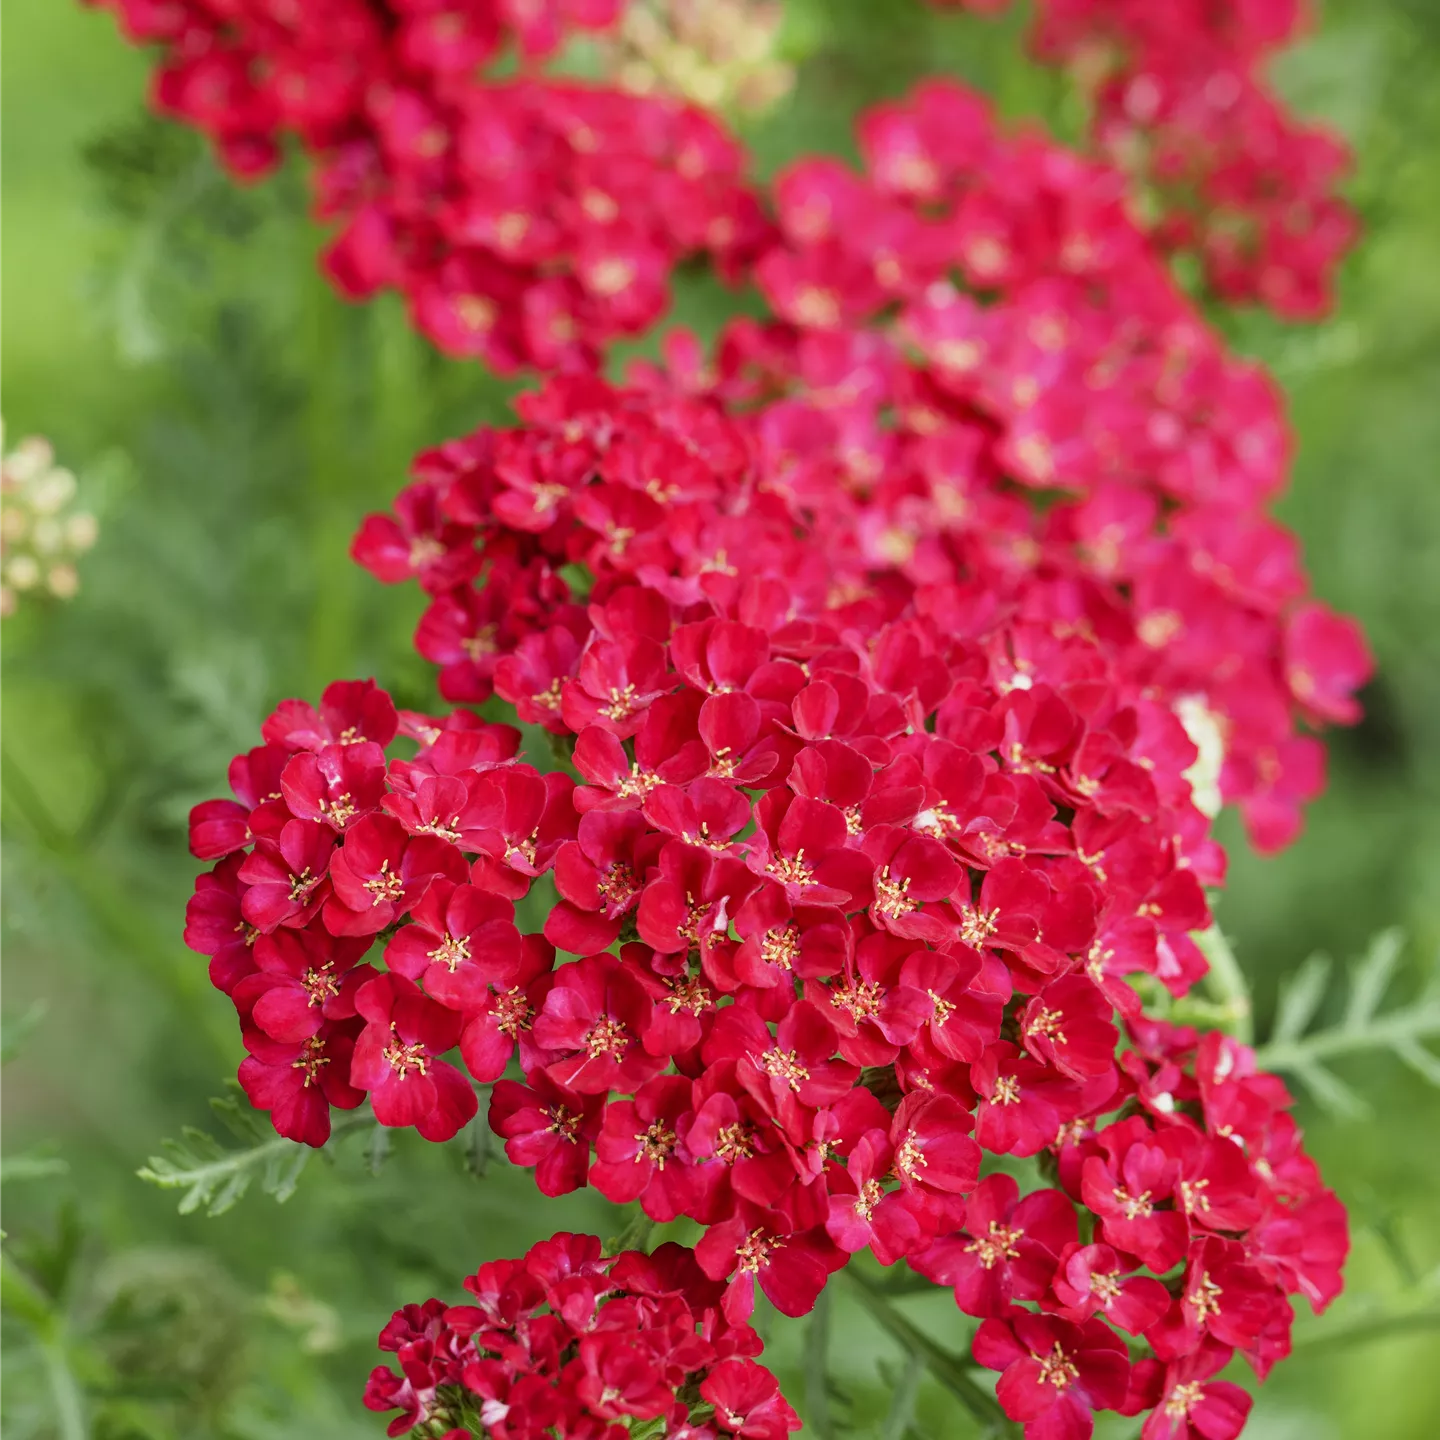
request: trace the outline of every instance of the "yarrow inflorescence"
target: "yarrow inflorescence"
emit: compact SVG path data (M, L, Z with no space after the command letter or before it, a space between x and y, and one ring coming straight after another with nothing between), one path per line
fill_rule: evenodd
M1339 1291L1346 1213L1304 1153L1286 1089L1233 1037L1176 1024L1170 1010L1208 970L1198 943L1226 865L1210 822L1233 803L1262 850L1285 846L1324 779L1317 728L1354 721L1371 660L1357 627L1310 596L1294 539L1266 513L1285 482L1290 434L1265 371L1228 353L1171 273L1167 251L1197 247L1220 294L1306 315L1319 309L1350 222L1330 193L1339 153L1295 134L1256 78L1259 60L1294 28L1294 5L1182 7L1178 32L1115 0L1042 6L1035 45L1088 77L1105 164L997 125L980 96L939 80L861 117L859 169L812 157L753 190L743 149L706 113L671 97L547 77L538 67L572 29L601 32L612 56L689 11L610 0L114 4L132 36L165 47L156 101L206 130L234 171L259 174L295 134L315 162L318 209L342 226L325 264L348 295L399 285L421 329L449 352L561 373L518 401L518 426L482 429L422 454L392 513L366 518L352 552L382 582L418 582L429 600L415 637L451 710L401 711L374 681L336 681L315 705L284 701L229 771L232 796L195 807L190 845L204 861L185 932L236 1009L246 1050L239 1083L281 1136L319 1147L338 1107L445 1142L480 1115L547 1196L589 1186L657 1222L692 1221L697 1244L605 1257L598 1239L561 1234L466 1281L477 1304L406 1306L381 1336L401 1367L372 1375L366 1404L399 1411L390 1433L509 1437L630 1434L782 1440L799 1422L756 1357L755 1293L797 1317L860 1250L952 1289L1005 1411L1034 1440L1085 1440L1095 1411L1145 1414L1145 1440L1232 1440L1250 1399L1218 1374L1238 1353L1262 1376L1287 1352L1294 1295L1322 1309ZM698 253L758 287L772 318L733 320L709 351L681 332L621 384L596 377L608 341L654 324L675 263ZM987 1156L1036 1161L1026 1190ZM521 53L518 76L485 73L508 47Z
M758 201L745 182L745 151L710 114L663 90L643 95L608 84L545 76L542 67L569 35L603 31L615 25L623 0L459 0L444 5L415 0L313 0L290 6L255 0L217 5L208 0L91 0L115 10L129 38L163 48L153 87L154 105L207 133L227 167L242 178L263 174L277 163L284 140L295 136L313 163L314 206L320 218L340 227L323 260L340 292L358 300L391 286L404 292L415 325L447 354L478 357L497 370L593 367L607 342L648 329L667 306L669 272L685 256L708 254L722 271L733 274L766 228ZM520 72L501 79L494 68L518 50Z
M770 1372L754 1361L762 1342L749 1325L728 1322L718 1304L723 1287L700 1270L691 1251L673 1243L607 1257L594 1236L559 1234L534 1246L522 1259L490 1262L463 1283L473 1302L449 1307L435 1298L397 1312L380 1336L380 1347L396 1354L401 1374L381 1365L371 1375L364 1402L372 1410L401 1412L389 1426L392 1437L418 1428L451 1440L490 1434L500 1440L630 1435L637 1423L659 1422L644 1432L695 1440L737 1435L749 1440L782 1440L801 1425Z
M1030 42L1037 59L1067 69L1091 101L1091 135L1097 149L1130 177L1151 239L1163 250L1193 252L1217 296L1231 303L1259 303L1288 319L1314 319L1330 310L1335 270L1359 233L1356 216L1338 191L1351 166L1345 142L1327 128L1297 119L1275 93L1265 73L1266 64L1302 31L1309 6L1298 0L1039 0ZM993 14L1008 8L1009 0L930 0L931 4Z
M519 758L520 732L461 708L446 716L401 715L370 682L332 685L318 709L287 701L231 772L235 798L196 809L194 850L220 862L196 890L189 935L237 1006L248 1052L240 1080L285 1135L322 1143L331 1107L371 1102L378 1120L445 1140L478 1113L475 1084L490 1087L489 1124L550 1196L588 1184L662 1222L685 1216L706 1227L695 1253L729 1323L747 1322L757 1287L785 1314L801 1315L854 1251L909 1262L982 1318L977 1358L1005 1370L1001 1401L1038 1426L1014 1372L1051 1389L1066 1415L1145 1407L1239 1351L1262 1373L1288 1349L1289 1294L1327 1303L1346 1247L1345 1213L1301 1152L1287 1093L1240 1044L1146 1017L1141 993L1183 995L1206 971L1195 941L1224 862L1190 786L1198 755L1176 707L1197 692L1236 736L1210 666L1143 638L1145 581L1116 579L1111 553L1082 539L1070 499L1040 510L996 462L978 470L966 520L889 559L870 543L897 495L837 480L834 443L806 400L735 404L649 377L629 390L588 379L558 380L521 401L522 428L480 433L423 457L395 515L366 522L355 554L385 580L415 574L434 597L418 635L452 701L509 700L519 719L568 742L578 780ZM1243 636L1247 671L1271 678L1285 716L1344 711L1352 670L1319 662L1298 693L1287 677L1287 633L1309 602L1216 585L1196 655ZM1163 538L1188 512L1130 486L1147 524L1120 553L1155 551L1168 585L1184 578ZM1058 1184L1022 1199L1003 1176L980 1180L983 1154L1043 1158ZM547 875L556 895L540 934L521 935L513 906ZM882 471L903 491L916 471L902 432ZM1147 1340L1156 1359L1133 1367L1110 1323ZM818 438L810 474L797 474L795 446L809 424ZM415 753L386 759L398 735Z

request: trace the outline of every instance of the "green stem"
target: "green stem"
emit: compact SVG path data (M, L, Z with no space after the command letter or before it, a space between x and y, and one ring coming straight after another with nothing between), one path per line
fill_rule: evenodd
M1360 1318L1343 1324L1328 1325L1321 1323L1307 1325L1295 1334L1292 1343L1292 1352L1312 1354L1347 1348L1359 1343L1402 1336L1440 1328L1440 1306L1414 1311Z
M646 1250L656 1222L644 1213L637 1201L627 1208L626 1222L618 1234L605 1244L606 1255L617 1255L630 1250Z
M1244 1044L1253 1043L1253 1008L1247 981L1228 941L1218 926L1213 924L1206 931L1194 933L1193 938L1209 964L1208 987L1219 997L1224 1025Z
M347 463L346 371L351 360L343 341L347 318L340 302L315 270L307 233L302 316L306 346L309 389L304 425L311 498L311 571L316 589L309 625L308 688L317 693L328 682L349 672L354 647L356 577L348 557L348 543L359 518L352 469Z
M88 1440L89 1431L85 1416L83 1395L66 1356L63 1338L57 1335L50 1340L42 1341L41 1348L54 1407L56 1424L61 1440Z
M72 844L71 837L52 817L47 806L22 770L7 751L0 747L0 770L3 774L5 798L18 813L37 841L48 850L57 851Z
M827 1368L830 1334L831 1293L827 1288L818 1295L807 1329L804 1347L804 1383L807 1427L822 1440L831 1440L833 1429L829 1405L829 1383Z
M0 1308L26 1325L32 1332L42 1356L54 1407L54 1416L60 1440L88 1440L89 1430L85 1415L83 1394L68 1361L64 1321L52 1300L6 1256L0 1256Z
M923 1357L913 1354L907 1358L905 1369L896 1386L890 1410L885 1423L882 1440L904 1440L913 1423L920 1381L925 1367Z
M921 1357L934 1376L970 1413L983 1426L982 1435L1000 1437L1017 1435L1018 1431L1007 1419L995 1398L968 1376L960 1359L936 1343L890 1303L879 1286L851 1264L843 1272L872 1318L911 1354Z

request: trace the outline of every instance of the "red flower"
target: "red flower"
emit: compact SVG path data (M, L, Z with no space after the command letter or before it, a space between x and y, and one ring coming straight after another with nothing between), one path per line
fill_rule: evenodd
M555 882L562 899L546 919L545 935L559 948L576 955L606 949L618 937L625 915L638 903L646 876L664 841L652 833L641 815L633 811L618 812L593 810L580 817L577 840L562 846L555 859Z
M316 752L303 752L290 759L280 778L280 788L290 813L301 819L325 822L341 832L357 817L370 813L378 806L385 789L385 759L382 747L370 741L353 743L328 745Z
M1111 1004L1084 974L1071 974L1049 984L1027 1004L1020 1019L1020 1031L1026 1050L1037 1059L1079 1082L1112 1070L1118 1031L1111 1021Z
M1101 1245L1069 1245L1063 1253L1052 1284L1057 1314L1077 1323L1098 1315L1134 1336L1148 1329L1169 1308L1170 1296L1158 1279L1124 1273L1127 1268L1112 1247Z
M1318 602L1302 606L1290 617L1285 636L1285 677L1291 692L1306 711L1320 720L1353 725L1360 717L1360 708L1352 694L1370 678L1374 665L1361 632L1354 620L1334 614Z
M1244 1427L1252 1405L1252 1397L1238 1385L1211 1379L1227 1365L1233 1353L1232 1349L1206 1341L1199 1350L1165 1365L1160 1396L1141 1431L1142 1440L1234 1440Z
M244 887L238 879L238 872L245 858L239 855L229 855L212 870L197 876L194 892L187 903L184 942L191 949L210 957L209 976L212 985L228 995L245 976L255 971L253 948L260 932L242 917L241 898Z
M372 966L356 964L369 947L369 941L337 940L314 930L282 930L258 937L253 952L256 971L237 984L232 995L241 1014L273 1040L296 1044L318 1033L326 1022L350 1019L356 1014L356 992L376 974Z
M424 481L406 487L395 499L393 515L368 515L351 543L351 557L384 583L394 584L414 577L428 593L437 594L470 581L480 569L481 557L472 544L473 530L449 520L440 509L438 488L432 483Z
M1157 1274L1166 1272L1182 1258L1189 1239L1189 1226L1183 1211L1165 1208L1177 1179L1177 1168L1164 1149L1154 1143L1145 1123L1138 1118L1108 1127L1098 1138L1108 1158L1093 1156L1083 1163L1081 1190L1085 1203L1100 1220L1096 1238L1125 1253L1132 1254Z
M495 989L481 1008L466 1011L459 1044L464 1064L476 1080L485 1083L500 1078L520 1045L523 1068L529 1071L549 1058L545 1052L536 1053L530 1034L554 967L555 949L542 936L528 935L521 938L520 963L511 985L503 990Z
M830 1273L844 1264L844 1255L820 1228L794 1233L781 1213L741 1202L732 1216L709 1229L696 1246L696 1257L705 1273L716 1280L734 1276L725 1301L726 1316L735 1324L748 1319L753 1309L755 1283L782 1314L794 1317L810 1312Z
M1049 887L1043 875L1031 869L1018 859L1001 859L985 874L978 899L971 903L963 893L958 908L961 925L959 938L967 945L977 949L984 947L1021 949L1039 937L1041 928L1039 918L1049 894Z
M948 1096L918 1093L903 1098L891 1124L891 1138L894 1149L894 1172L902 1186L930 1197L933 1208L941 1209L937 1201L971 1192L977 1183L981 1155L979 1146L968 1134L974 1122L960 1102Z
M330 874L335 893L325 910L325 926L336 935L369 935L385 930L417 904L434 878L443 876L458 883L468 878L468 867L456 847L433 835L409 837L400 822L386 814L367 815L346 830L344 844L331 861Z
M875 924L899 936L942 943L953 935L953 926L947 917L922 908L925 903L943 900L953 892L965 873L940 842L925 836L908 835L898 827L878 826L866 838L865 851L875 865L874 897L868 913Z
M489 1116L490 1127L506 1141L505 1152L513 1163L536 1169L536 1184L543 1195L556 1196L584 1186L591 1146L602 1125L603 1096L582 1096L561 1087L541 1071L535 1074L529 1087L509 1080L498 1080L492 1089Z
M1054 1142L1062 1123L1074 1117L1080 1103L1081 1088L1045 1065L1021 1058L1015 1046L1002 1041L988 1047L971 1068L971 1082L980 1101L975 1120L975 1136L983 1147L998 1154L1033 1155Z
M1004 1317L1014 1299L1039 1300L1048 1290L1063 1251L1077 1240L1075 1211L1069 1200L1058 1190L1041 1189L1020 1200L1017 1182L1009 1175L997 1174L983 1179L967 1199L964 1229L934 1241L909 1259L913 1269L938 1284L953 1286L957 1306L970 1315Z
M293 819L284 825L276 841L261 840L239 868L238 877L246 887L241 896L241 910L247 922L266 934L281 925L296 927L306 924L328 899L331 884L328 872L335 841L334 831L326 824Z
M540 776L529 766L515 765L492 768L475 786L471 797L474 808L475 843L484 853L475 863L474 880L483 887L517 900L529 891L528 880L551 869L561 848L575 836L576 814L572 799L573 783L565 773L556 771Z
M1253 1349L1279 1309L1284 1311L1288 1323L1289 1306L1255 1267L1249 1264L1241 1243L1209 1236L1191 1245L1182 1291L1167 1315L1145 1334L1155 1353L1165 1361L1194 1351L1206 1339L1243 1350Z
M1046 1316L1020 1313L1008 1320L995 1318L984 1320L974 1338L974 1358L985 1367L1003 1372L997 1385L997 1398L1009 1419L1025 1422L1026 1440L1087 1440L1093 1431L1093 1409L1118 1409L1125 1401L1130 1366L1125 1343L1097 1319L1078 1325Z
M663 1223L689 1211L698 1199L700 1183L684 1140L692 1114L692 1083L681 1076L661 1076L648 1081L638 1089L633 1101L613 1101L606 1107L603 1125L595 1143L597 1159L590 1171L590 1182L615 1204L640 1199L646 1214Z
M700 1385L701 1397L715 1407L715 1424L723 1430L751 1440L784 1440L789 1433L801 1428L801 1419L780 1393L776 1378L762 1367L749 1360L733 1359L721 1361Z
M383 974L370 981L358 994L355 1007L368 1023L357 1041L351 1068L351 1082L368 1091L377 1120L387 1126L414 1126L425 1139L440 1142L451 1138L476 1115L479 1105L471 1085L457 1069L438 1058L457 1044L461 1023L459 1015L424 997L413 983L397 975Z
M926 1200L919 1192L902 1190L886 1192L883 1181L893 1168L894 1151L886 1131L875 1129L864 1133L849 1152L844 1172L830 1177L831 1190L826 1228L831 1239L849 1255L869 1246L882 1264L889 1265L910 1252L924 1232Z
M248 1054L237 1075L249 1101L256 1109L268 1111L277 1132L284 1137L317 1148L324 1145L331 1134L330 1108L354 1109L364 1101L365 1092L350 1083L351 1058L359 1025L354 1022L345 1022L326 1026L306 1039L292 1042L274 1040L257 1030L245 1030L242 1035Z
M560 968L533 1027L535 1042L555 1056L545 1068L554 1083L582 1094L605 1094L612 1090L631 1093L665 1066L665 1058L648 1055L644 1043L655 1004L632 972L613 956L600 954Z
M327 745L349 745L369 741L384 749L395 736L398 726L398 716L390 697L371 680L361 681L335 681L324 690L319 710L300 700L285 700L262 725L262 735L267 742L292 750L322 751Z
M963 946L952 945L939 952L923 949L910 954L900 972L901 983L925 994L931 1010L920 1031L927 1043L947 1059L974 1062L987 1046L998 1040L1005 1002L1009 995L1009 977L997 963L987 966L975 952ZM1004 990L993 994L986 986L998 979Z
M489 1002L491 986L502 989L514 983L522 963L521 938L514 922L514 906L508 899L437 876L411 913L411 923L398 930L385 949L386 964L397 974L422 983L427 995L452 1009L469 1012L483 1008Z
M799 1105L813 1108L833 1104L848 1092L858 1077L858 1068L836 1060L836 1032L820 1009L804 999L787 1009L774 1036L754 1010L739 1006L726 1007L718 1015L702 1052L707 1065L731 1059L738 1061L742 1078L750 1076L770 1095L777 1106Z
M848 832L845 817L837 808L781 789L768 790L755 807L757 828L746 860L753 871L780 884L793 904L849 906L871 892L871 867L865 857L848 848Z

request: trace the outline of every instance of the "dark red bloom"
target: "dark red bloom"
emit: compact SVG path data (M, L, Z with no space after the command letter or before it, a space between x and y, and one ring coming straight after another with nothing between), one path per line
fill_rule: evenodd
M585 1095L605 1094L613 1090L630 1093L664 1068L666 1058L649 1055L644 1045L655 1003L633 973L618 958L603 953L561 968L534 1024L535 1043L554 1054L545 1071L557 1085Z
M597 1158L590 1171L590 1182L613 1202L622 1203L640 1199L647 1215L664 1223L694 1208L701 1183L684 1140L693 1111L691 1081L680 1076L664 1076L649 1080L637 1090L634 1101L614 1100L606 1107L603 1126L595 1142Z
M238 877L246 885L240 905L246 921L267 934L281 924L295 928L308 922L330 896L329 868L336 834L327 824L293 819L284 825L275 841L260 841L240 867Z
M1283 1307L1288 1320L1289 1306L1248 1261L1242 1243L1209 1236L1192 1244L1181 1291L1168 1314L1145 1334L1156 1354L1166 1360L1194 1352L1205 1339L1242 1350L1252 1349L1260 1339L1276 1310Z
M358 1029L356 1021L327 1026L302 1041L277 1041L258 1030L244 1030L243 1037L248 1054L239 1067L238 1077L248 1099L255 1108L269 1112L277 1133L287 1138L317 1148L324 1145L331 1134L330 1108L355 1109L365 1100L365 1092L350 1082L351 1059Z
M351 1082L368 1091L377 1121L390 1126L414 1126L424 1138L437 1142L450 1139L477 1114L478 1102L469 1082L455 1067L438 1058L457 1044L461 1026L460 1016L422 995L413 983L397 975L383 974L370 981L356 996L356 1010L368 1022L357 1041L351 1067Z
M393 972L422 983L427 994L450 1008L466 1012L483 1008L489 1002L490 988L505 989L517 978L522 962L520 935L514 923L514 904L500 896L441 877L434 880L412 912L411 923L398 930L385 949L385 961Z
M374 814L357 821L345 831L344 844L331 862L330 873L335 892L325 911L325 926L336 935L369 935L386 929L418 903L434 878L443 876L458 883L468 878L468 867L456 847L434 835L409 836L400 822L388 815Z
M1184 1211L1166 1207L1177 1180L1177 1165L1153 1139L1142 1121L1137 1119L1106 1128L1099 1138L1109 1157L1094 1156L1084 1162L1081 1190L1085 1203L1100 1219L1097 1239L1135 1257L1158 1274L1167 1271L1183 1257L1189 1238L1189 1226Z
M988 1047L971 1068L971 1082L980 1101L975 1120L976 1139L986 1148L999 1154L1032 1155L1054 1142L1062 1124L1074 1116L1082 1099L1080 1087L1045 1065L1022 1058L1014 1045L1002 1041Z
M1165 1366L1158 1398L1141 1431L1142 1440L1234 1440L1244 1427L1253 1402L1251 1396L1237 1384L1212 1379L1229 1363L1233 1350L1207 1341L1200 1349Z
M1057 1314L1076 1323L1098 1315L1134 1336L1147 1330L1169 1307L1170 1295L1159 1281L1143 1275L1126 1274L1127 1267L1109 1245L1069 1245L1062 1254L1052 1282Z
M561 1195L584 1185L589 1164L590 1148L601 1127L604 1101L602 1096L582 1096L561 1087L540 1070L529 1087L509 1080L497 1080L491 1094L489 1121L493 1130L506 1140L506 1155L516 1164L536 1169L536 1185L544 1195Z
M318 1033L327 1022L351 1019L356 1013L356 994L376 973L372 966L356 964L369 947L368 940L337 940L321 932L281 930L259 937L253 948L255 971L237 984L231 994L240 1013L273 1040L296 1044Z
M981 1365L1002 1372L996 1394L1007 1416L1025 1423L1026 1440L1087 1440L1093 1430L1093 1409L1118 1409L1125 1400L1130 1367L1125 1343L1098 1319L1078 1325L1046 1316L1020 1313L1009 1319L985 1319L974 1337L974 1356Z
M1003 1317L1009 1312L1013 1299L1039 1300L1049 1288L1063 1252L1077 1240L1075 1208L1059 1190L1040 1189L1020 1200L1017 1182L1009 1175L997 1174L984 1178L967 1198L965 1224L962 1230L938 1239L909 1258L912 1268L938 1284L952 1286L958 1307L970 1315Z
M747 1320L753 1308L755 1284L783 1315L798 1316L809 1312L830 1274L844 1263L844 1255L820 1228L794 1233L782 1214L741 1202L733 1216L709 1229L696 1247L696 1259L712 1280L734 1276L726 1301L726 1315L735 1323Z
M700 1385L701 1397L715 1407L715 1423L724 1431L752 1440L782 1440L790 1433L801 1428L800 1418L782 1396L774 1376L752 1361L734 1359L721 1361Z

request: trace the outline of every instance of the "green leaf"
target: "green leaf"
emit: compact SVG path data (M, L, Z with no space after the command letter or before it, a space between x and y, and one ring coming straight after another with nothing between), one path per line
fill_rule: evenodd
M1317 954L1310 957L1282 983L1272 1041L1283 1042L1294 1040L1303 1034L1313 1019L1324 998L1332 968L1332 962L1328 956Z
M160 1188L181 1190L178 1212L186 1215L201 1209L212 1218L232 1209L258 1179L260 1189L281 1204L292 1196L313 1149L275 1134L258 1114L230 1096L210 1100L217 1117L242 1144L238 1147L228 1146L206 1131L186 1126L179 1139L163 1140L160 1153L137 1173L141 1179ZM330 1144L352 1130L373 1121L367 1112L342 1116L333 1123Z
M161 1154L151 1157L147 1165L138 1171L139 1178L161 1188L183 1190L178 1207L180 1214L191 1214L202 1207L211 1218L227 1212L243 1197L258 1174L264 1188L282 1202L293 1192L298 1175L293 1152L304 1152L305 1147L278 1136L269 1142L238 1150L225 1148L210 1133L186 1126L180 1139L162 1141Z
M1344 1117L1358 1120L1372 1113L1365 1101L1333 1072L1332 1063L1343 1055L1386 1049L1431 1084L1440 1086L1440 1059L1421 1042L1440 1037L1440 989L1433 980L1413 1002L1382 1011L1381 1007L1397 970L1404 937L1392 928L1377 935L1361 959L1350 969L1350 996L1344 1019L1338 1026L1305 1032L1323 998L1329 963L1318 956L1307 962L1283 991L1275 1031L1268 1044L1258 1047L1255 1058L1262 1067L1292 1073L1324 1107Z
M0 1184L5 1184L51 1178L68 1173L69 1165L64 1159L40 1147L0 1159Z
M1430 1084L1440 1088L1440 1058L1427 1050L1414 1040L1406 1038L1399 1041L1394 1046L1395 1052L1402 1061Z
M48 1007L45 999L37 999L18 1016L4 1019L0 1024L0 1063L7 1063L19 1053L30 1036L45 1018Z
M1352 971L1351 995L1345 1018L1346 1029L1361 1030L1374 1016L1394 974L1404 943L1404 933L1395 927L1381 932L1373 939L1365 956Z
M1318 1104L1344 1118L1359 1120L1372 1113L1368 1103L1356 1092L1337 1077L1325 1066L1313 1063L1294 1066L1293 1072L1312 1093Z

